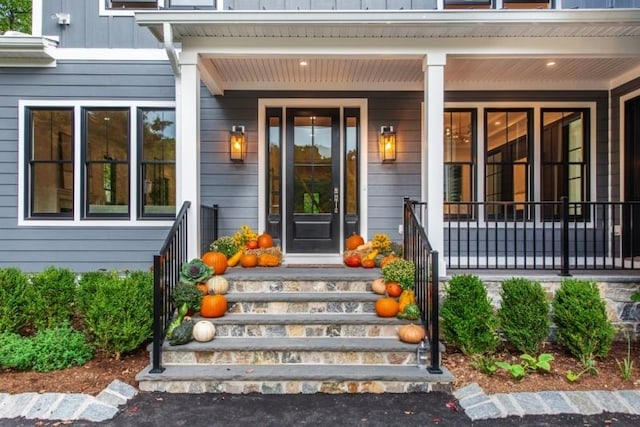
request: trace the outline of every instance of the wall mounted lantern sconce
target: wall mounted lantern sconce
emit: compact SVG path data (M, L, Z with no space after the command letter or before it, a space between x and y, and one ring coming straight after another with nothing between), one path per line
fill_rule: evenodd
M396 134L394 130L393 126L382 126L380 130L379 141L379 150L381 162L385 163L390 162L394 162L396 159Z
M232 129L230 133L230 160L236 162L243 162L245 158L246 154L246 145L247 145L244 126L232 126Z

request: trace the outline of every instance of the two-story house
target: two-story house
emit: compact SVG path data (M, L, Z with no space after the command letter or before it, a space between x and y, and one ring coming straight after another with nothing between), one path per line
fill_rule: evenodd
M33 35L7 33L0 38L0 264L35 271L52 264L80 271L99 269L147 269L184 201L193 202L188 214L189 257L200 255L200 204L219 206L219 234L231 234L244 223L278 238L287 262L339 262L345 237L356 231L366 236L383 232L400 241L403 196L427 202L427 232L434 248L451 257L447 263L479 254L464 244L483 240L469 230L508 228L510 220L542 224L558 216L558 206L547 209L536 203L559 202L564 195L572 203L640 201L640 2L633 0L189 0L33 0ZM625 249L627 256L640 253L639 210L619 210L606 220L601 242ZM571 219L582 227L597 229L595 214L584 205L573 205Z

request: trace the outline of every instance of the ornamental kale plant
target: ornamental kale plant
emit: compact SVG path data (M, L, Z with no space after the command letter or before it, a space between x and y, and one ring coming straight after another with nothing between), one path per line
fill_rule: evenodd
M195 258L190 261L182 263L181 270L179 276L179 281L183 283L191 284L195 285L195 284L200 282L204 282L214 274L213 269L205 264L198 258Z

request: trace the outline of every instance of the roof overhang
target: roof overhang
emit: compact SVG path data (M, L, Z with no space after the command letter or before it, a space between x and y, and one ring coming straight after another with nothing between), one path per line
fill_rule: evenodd
M418 90L423 87L422 60L431 53L445 53L447 57L445 76L446 89L452 90L487 89L607 89L626 79L640 76L640 9L609 9L605 10L549 10L331 11L146 11L135 14L137 23L148 28L161 43L181 45L180 60L197 58L203 80L212 93L219 94L231 89L251 90L274 89L354 90L374 87L378 90ZM323 66L322 71L298 70L297 65L300 59ZM552 76L541 64L552 60L564 59Z
M56 67L56 61L54 55L54 51L58 45L57 41L45 37L35 36L12 32L8 32L0 37L0 67Z

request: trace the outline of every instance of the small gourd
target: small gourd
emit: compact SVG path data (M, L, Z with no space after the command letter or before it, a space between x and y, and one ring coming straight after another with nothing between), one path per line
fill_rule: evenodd
M417 303L416 302L415 292L412 290L406 289L404 290L403 290L399 298L399 308L400 312L404 312L407 306Z
M196 341L201 342L207 342L213 340L216 331L215 327L212 323L207 321L201 320L196 323L193 327L193 337Z
M174 329L170 337L168 337L169 344L172 346L186 344L192 340L192 335L194 324L193 320L189 317L185 317L182 321L179 326Z
M384 295L386 291L386 285L384 279L385 278L377 278L372 282L371 289L374 293L382 295Z
M227 293L229 289L229 283L224 277L220 276L214 276L208 280L207 280L206 284L208 289L208 293L212 294L216 294L223 295Z
M400 340L406 343L416 344L421 342L425 338L426 334L425 329L421 326L413 324L409 324L403 326L399 328L398 332L398 336Z

